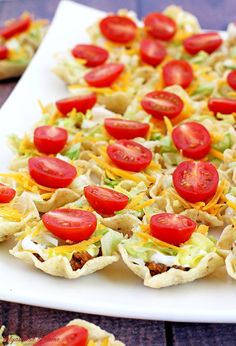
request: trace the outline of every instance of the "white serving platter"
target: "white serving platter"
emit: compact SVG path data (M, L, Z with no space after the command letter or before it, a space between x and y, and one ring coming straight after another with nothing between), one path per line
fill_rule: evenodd
M126 268L121 261L101 271L90 276L70 281L65 279L52 277L37 270L33 267L24 263L8 254L11 242L0 244L0 299L8 301L65 310L120 317L161 320L197 322L236 322L236 281L230 280L223 267L207 278L185 285L157 290L144 287L141 280ZM50 29L44 41L26 72L0 111L0 146L1 150L0 171L6 170L11 156L6 144L6 135L13 133L23 134L40 116L40 111L37 105L37 98L45 103L66 96L67 92L63 83L52 74L51 70L55 63L54 54L72 47L76 43L89 41L86 32L86 27L104 13L97 10L68 1L62 1L60 4Z

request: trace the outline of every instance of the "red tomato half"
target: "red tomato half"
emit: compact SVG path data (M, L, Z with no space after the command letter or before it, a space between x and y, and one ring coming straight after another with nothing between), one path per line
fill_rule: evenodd
M108 59L109 55L108 51L101 47L89 44L77 44L72 50L72 55L76 58L82 59L86 61L86 66L89 67L95 67L100 65L104 63Z
M98 87L109 87L120 75L123 71L124 70L124 66L123 64L113 63L108 63L95 68L89 72L84 76L85 81L91 86Z
M196 122L187 122L174 128L172 134L172 138L177 149L182 151L183 155L190 158L198 160L206 156L209 152L211 148L211 138L209 133L207 129L202 125Z
M212 98L208 100L208 107L212 112L216 113L218 112L224 114L230 114L234 112L236 112L236 101L235 99L221 98Z
M132 139L138 137L144 137L146 136L150 126L146 123L142 123L137 121L133 121L115 118L107 118L104 120L104 124L105 128L110 135L117 139Z
M2 45L0 45L0 60L3 60L8 58L9 51L7 47Z
M7 25L1 28L0 29L0 36L1 36L5 39L9 39L15 35L19 34L27 30L31 24L32 20L30 16L28 16L26 17L17 19L13 21Z
M95 93L89 93L91 94L83 95L79 95L72 97L63 99L56 101L56 105L58 110L65 116L71 111L75 108L77 112L87 113L86 112L86 111L92 108L95 104L97 99Z
M122 169L131 171L138 172L145 169L150 163L152 159L152 152L140 144L130 140L123 139L117 141L113 144L108 145L107 149L107 153L110 158L118 167Z
M146 112L159 119L162 119L165 115L169 118L171 118L175 117L180 114L184 107L184 103L178 95L165 91L154 91L149 93L144 96L141 102L141 104L143 108Z
M236 90L236 70L234 70L230 72L227 77L227 81L229 85L232 89Z
M173 183L176 190L179 194L182 197L186 200L193 203L202 201L206 202L213 197L217 189L219 178L218 173L214 165L208 162L202 161L197 162L191 161L184 161L177 166L173 174Z
M186 61L182 60L172 60L163 66L163 77L165 85L166 86L170 86L176 84L182 86L183 88L187 88L191 83L193 79L193 73L191 65Z
M85 328L73 325L69 325L71 326L66 326L58 329L52 332L45 336L34 344L34 346L86 346L88 341L88 332Z
M129 200L127 196L123 194L108 188L98 187L100 186L95 186L89 185L91 186L86 186L84 189L84 193L86 198L91 206L99 213L105 215L112 215L117 211L124 209L128 203Z
M107 39L113 42L120 43L127 43L131 41L135 38L137 29L136 23L131 19L127 17L116 15L110 15L101 20L99 25L102 33Z
M12 188L3 184L0 183L0 203L8 203L15 197L16 193L16 191Z
M177 30L177 26L174 20L169 17L168 17L161 13L149 13L144 19L144 24L146 29L148 33L158 39L165 40L170 40L175 34Z
M173 244L177 246L189 240L189 239L196 228L196 223L192 220L186 216L169 213L161 213L152 216L150 220L150 225L151 235L161 240L170 244Z
M156 66L162 62L165 57L167 53L165 46L161 43L155 40L151 39L143 39L140 44L140 54L142 61L155 67Z
M42 220L46 228L55 235L61 239L66 240L70 240L76 242L80 242L89 238L96 229L97 221L96 216L91 212L78 209L60 208L46 213L42 216Z
M34 134L34 144L38 151L47 154L56 154L60 152L64 147L67 141L68 137L68 133L65 129L57 127L49 126L40 126L35 129Z
M207 32L205 33L195 34L190 37L186 38L183 42L184 47L186 51L190 54L194 55L198 53L200 51L204 51L210 54L220 47L223 41L222 40L221 36L216 32Z
M28 164L29 172L32 178L39 184L47 187L56 188L62 188L66 187L72 183L75 178L77 174L76 168L70 164L64 161L57 158L51 157L33 157L28 160Z

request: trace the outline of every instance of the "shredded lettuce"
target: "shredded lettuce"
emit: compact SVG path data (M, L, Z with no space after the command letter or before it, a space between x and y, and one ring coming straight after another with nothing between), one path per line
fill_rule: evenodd
M160 152L163 153L173 152L177 152L177 150L175 148L173 144L173 142L170 136L165 136L159 141L160 145Z
M201 95L199 94L207 96L211 95L214 89L214 85L212 84L200 84L197 88L192 95L192 96Z
M198 53L193 57L192 57L189 59L191 63L197 64L201 64L204 63L209 56L209 54L203 51L201 51Z
M217 143L213 144L213 147L217 150L223 152L227 149L232 147L232 141L230 133L226 133L223 139L224 140L222 140Z
M215 237L207 237L200 233L194 232L189 240L185 243L180 245L179 249L175 249L166 247L162 247L158 245L150 238L146 242L142 241L134 234L130 239L122 241L126 249L126 250L130 256L136 259L142 259L145 263L152 261L156 253L160 253L167 256L175 256L175 264L192 268L198 265L201 259L209 253L217 251L215 246L216 242Z
M157 252L159 252L165 255L172 256L176 256L177 254L176 250L175 250L171 248L162 248L158 246L150 239L149 240L145 242L141 242L139 238L134 234L130 239L124 241L123 243L125 247L126 250L130 256L136 258L140 258L144 260L144 262L149 262L152 256Z
M151 136L150 140L153 141L160 140L162 136L162 134L160 133L153 133Z
M236 58L236 47L234 46L230 48L229 54L231 58Z
M223 66L227 68L227 69L234 70L236 69L236 65L234 61L230 59L226 59L223 63Z
M72 160L78 160L80 155L80 150L81 144L79 143L77 143L73 145L65 152L62 154L64 155L71 159Z
M60 118L57 120L55 125L61 127L62 127L68 130L69 132L72 128L73 129L80 127L82 123L84 118L84 114L79 112L67 117L64 117ZM50 120L50 119L51 118L47 119Z
M121 182L118 180L112 180L108 178L106 178L105 177L104 182L105 185L110 187L113 188L119 184Z
M116 250L118 245L122 240L123 239L123 235L110 229L109 229L107 233L101 238L101 242L102 252L104 256L109 256L113 254Z
M215 238L211 237L211 240L210 238L205 236L200 233L194 232L188 242L187 242L180 248L184 251L180 251L177 256L177 260L179 265L187 265L191 267L195 267L206 254L211 252L215 252L216 250L215 246L216 242Z

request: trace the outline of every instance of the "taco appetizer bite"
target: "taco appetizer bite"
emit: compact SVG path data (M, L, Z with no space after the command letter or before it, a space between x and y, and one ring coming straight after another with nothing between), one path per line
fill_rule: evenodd
M235 218L231 218L231 224L224 228L224 229L218 241L217 245L219 249L219 250L225 259L225 263L227 272L229 276L235 280L236 280L236 249L235 251L236 243L236 222Z
M14 77L19 77L23 73L41 42L46 32L48 23L47 20L35 20L31 14L27 13L23 13L19 18L10 20L0 27L0 80L2 80Z
M21 338L16 335L10 335L7 337L3 337L5 327L1 327L0 332L0 346L46 346L54 342L59 343L59 342L65 346L126 346L123 343L115 339L114 335L109 333L97 326L84 320L79 319L75 319L70 322L66 326L59 328L40 338L36 337L25 341L21 340Z
M0 182L0 241L3 241L15 233L23 229L26 224L31 224L39 219L39 215L37 210L29 194L25 192L18 194L14 187L13 181L8 180L4 183Z
M160 213L151 216L150 223L142 226L139 230L135 230L129 239L124 239L119 246L119 250L123 260L129 269L144 280L144 285L154 288L160 288L190 282L210 274L225 263L223 259L217 252L216 247L216 239L207 235L208 227L204 225L197 226L195 222L188 217L176 214L166 213ZM146 230L144 233L142 228Z
M90 274L118 261L119 257L117 247L122 238L122 234L104 226L97 218L95 214L74 204L69 207L54 210L46 213L42 216L42 220L33 228L27 226L22 232L17 234L18 244L9 252L14 256L26 262L33 264L39 269L51 275L60 276L71 279Z

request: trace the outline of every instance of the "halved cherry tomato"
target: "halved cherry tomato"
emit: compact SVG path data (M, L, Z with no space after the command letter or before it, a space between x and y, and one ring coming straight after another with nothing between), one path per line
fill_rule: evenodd
M168 86L176 84L182 86L183 88L187 88L191 83L193 79L193 71L191 66L187 61L181 60L172 60L163 66L163 77L165 85L166 86Z
M183 42L184 47L186 51L190 54L194 55L198 53L200 51L204 51L210 54L220 47L223 41L219 33L215 32L207 32L205 33L195 34L185 39Z
M173 174L173 183L176 190L179 194L182 197L186 200L193 203L201 201L205 202L214 196L215 192L216 192L219 180L219 176L217 171L214 165L208 162L202 161L195 162L193 161L184 161L177 166Z
M124 70L124 66L123 64L115 63L109 63L97 67L92 70L85 75L84 78L87 83L92 86L97 87L109 87L120 75L123 71Z
M208 107L212 112L216 113L218 112L224 114L230 114L234 112L236 112L236 101L235 99L223 98L210 98L208 101Z
M39 151L40 152L47 154L56 154L60 152L64 147L66 143L68 138L68 134L67 130L64 129L59 127L48 126L44 125L46 126L41 126L36 128L34 131L34 144Z
M124 140L119 140L112 144L108 145L107 149L107 153L110 158L118 167L122 169L131 171L138 172L145 169L150 163L152 159L152 152L146 148L142 145L131 140L122 139Z
M165 40L170 40L175 34L177 30L177 26L174 20L169 17L168 17L161 13L149 13L144 19L144 24L146 29L148 33L158 39Z
M142 61L155 67L156 66L162 62L165 57L167 53L165 46L161 43L155 40L151 39L143 39L140 44L140 54Z
M108 188L105 188L94 185L95 186L89 185L84 188L84 193L86 198L91 206L99 213L103 215L112 215L117 211L124 209L128 203L129 199L127 196L122 193L113 190Z
M143 108L146 112L159 119L162 119L165 115L169 118L171 118L175 117L180 114L184 107L184 103L178 95L165 91L154 91L149 93L144 96L141 102L141 104Z
M27 30L31 24L32 22L32 18L29 16L26 17L17 19L8 24L0 29L0 37L2 37L5 39L9 39L15 35L19 34Z
M160 214L153 215L150 220L150 225L151 235L161 240L170 244L173 244L177 246L189 240L197 225L194 221L189 218L185 216L176 214L168 213L158 213Z
M75 178L77 174L76 168L70 164L64 161L57 158L51 157L34 157L29 159L28 164L29 172L32 178L39 184L47 187L56 188L62 188L66 187L72 183Z
M187 122L182 124L175 127L172 133L172 138L177 149L182 151L183 155L196 160L201 159L207 155L211 148L211 138L209 133L207 129L202 125L196 122Z
M117 139L132 139L138 137L145 137L149 129L149 124L136 121L114 118L107 118L104 120L104 124L105 128L110 135Z
M3 60L8 58L9 51L7 47L2 45L0 45L0 60Z
M34 344L34 346L86 346L88 342L88 331L84 327L80 327L75 325L69 325L71 326L66 326L58 329L52 332L45 336Z
M229 85L232 89L236 90L236 70L234 70L230 72L227 77L227 81Z
M135 38L137 29L137 26L135 22L131 19L127 17L116 15L109 15L100 21L99 25L102 33L107 39L113 42L120 43L127 43L131 41Z
M98 66L102 64L107 60L109 55L108 51L101 47L95 45L87 44L77 44L72 50L72 55L76 58L82 59L86 61L86 66L89 67L94 67Z
M71 111L75 108L77 112L87 113L86 112L86 111L92 108L95 104L97 99L95 93L91 93L89 94L83 95L79 95L72 97L63 99L56 101L56 105L58 110L65 116Z
M97 221L96 216L91 212L83 210L77 209L64 208L60 208L46 213L42 216L42 220L46 228L55 235L61 239L66 240L70 240L75 242L79 242L88 239L96 229Z
M0 203L8 203L15 197L16 193L16 191L12 188L3 184L0 183Z

